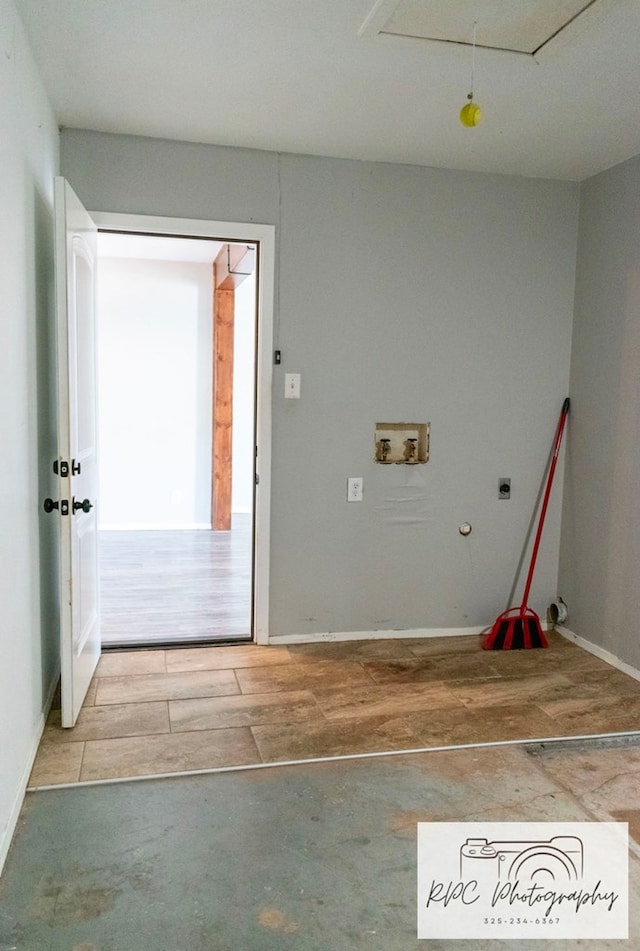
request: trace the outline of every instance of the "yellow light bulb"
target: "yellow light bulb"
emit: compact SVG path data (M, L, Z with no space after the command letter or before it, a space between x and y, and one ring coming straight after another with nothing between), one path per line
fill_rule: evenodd
M459 118L463 126L471 128L476 126L481 122L483 115L481 107L472 101L470 101L462 107Z

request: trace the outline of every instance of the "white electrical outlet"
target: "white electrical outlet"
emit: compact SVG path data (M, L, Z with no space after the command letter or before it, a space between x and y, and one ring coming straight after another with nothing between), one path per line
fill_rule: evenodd
M347 502L363 502L363 477L348 477L347 496Z

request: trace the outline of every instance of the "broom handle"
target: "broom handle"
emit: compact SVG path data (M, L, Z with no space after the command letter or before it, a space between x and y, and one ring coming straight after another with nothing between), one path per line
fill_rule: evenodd
M548 477L536 535L533 548L531 560L521 607L521 614L526 609L531 586L548 504L563 433L570 405L570 400L567 396L564 402L558 426L553 456Z

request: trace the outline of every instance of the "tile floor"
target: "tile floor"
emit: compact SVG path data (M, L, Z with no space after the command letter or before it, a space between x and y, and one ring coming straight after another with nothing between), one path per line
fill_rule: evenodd
M618 671L553 632L548 650L483 652L476 637L354 641L280 647L237 646L110 653L103 656L75 728L61 729L59 708L51 711L30 779L30 788L305 759L494 742L581 736L640 731L640 682Z

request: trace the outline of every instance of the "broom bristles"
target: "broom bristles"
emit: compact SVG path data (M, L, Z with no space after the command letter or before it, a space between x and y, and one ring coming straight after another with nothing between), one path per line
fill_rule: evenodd
M542 630L538 615L530 609L512 608L505 612L497 618L489 633L483 639L481 647L486 650L510 650L540 648L548 648L548 642ZM515 610L518 614L512 614Z

